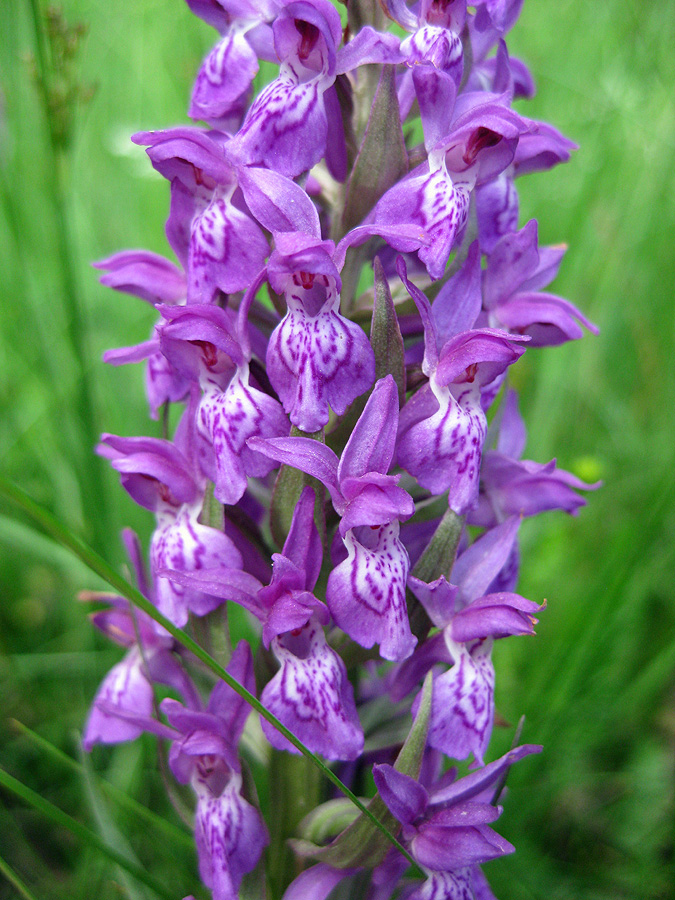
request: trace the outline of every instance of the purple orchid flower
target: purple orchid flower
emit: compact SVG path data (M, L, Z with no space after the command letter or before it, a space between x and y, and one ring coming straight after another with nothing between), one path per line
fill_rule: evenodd
M105 711L144 730L170 740L169 767L179 783L190 784L197 798L195 813L195 834L201 880L212 890L214 900L237 900L239 886L244 875L254 869L269 838L259 811L242 797L243 779L237 749L250 709L246 701L224 682L217 682L205 711L199 703L191 708L167 697L159 706L169 721L169 726L141 714L135 714L109 704L102 705ZM250 647L242 640L236 648L227 667L228 673L251 693L256 691Z
M247 204L260 223L273 234L276 243L265 273L273 291L286 297L287 313L270 338L267 351L267 369L270 380L293 424L306 432L317 431L329 421L330 409L341 416L353 400L371 386L375 375L374 352L363 329L340 313L340 274L348 249L377 235L387 240L404 240L417 247L425 243L425 238L419 227L394 223L362 225L348 232L338 245L321 239L318 213L313 203L300 187L281 174L256 167L240 169L239 178Z
M252 355L247 325L247 314L259 280L241 302L236 322L230 312L219 307L202 305L161 309L166 322L160 329L162 351L175 367L199 381L202 393L197 412L198 428L213 448L215 472L215 496L222 504L235 505L247 489L247 477L265 477L275 465L246 445L251 436L274 437L288 434L290 426L279 402L250 383L249 363Z
M329 421L329 407L341 416L354 399L368 389L374 380L375 364L373 351L363 329L339 313L341 279L334 261L334 245L303 234L282 233L275 236L276 247L269 260L268 278L274 290L285 295L288 312L270 338L267 354L267 370L270 379L294 425L307 432L317 431Z
M273 573L271 583L265 587L252 575L223 566L208 571L172 573L170 578L178 584L238 603L254 614L263 624L262 638L265 646L270 647L280 664L280 669L264 688L261 699L265 706L313 751L331 759L352 760L360 755L363 745L363 735L356 710L353 692L344 664L336 652L327 644L322 626L329 623L328 609L312 593L319 574L322 558L322 545L314 520L314 491L307 486L300 497L282 553L273 555ZM266 736L274 747L294 753L299 751L263 718L261 725ZM252 443L264 444L263 439L252 439Z
M429 790L409 776L396 771L391 765L383 764L374 766L373 774L379 794L391 812L402 823L402 837L415 860L427 876L427 881L410 896L410 900L468 900L479 895L475 890L484 890L486 884L478 865L515 851L514 847L489 827L501 814L501 807L493 805L495 787L514 763L528 755L542 751L538 745L522 745L481 769L455 781L450 772Z
M144 250L126 250L93 264L106 272L100 279L101 283L116 290L137 296L156 306L160 304L179 305L185 302L187 290L185 276L181 269L159 255ZM116 365L147 360L146 375L146 391L152 418L157 420L160 407L169 402L177 402L183 399L189 391L189 383L179 372L175 371L159 349L159 339L154 326L151 339L136 346L108 350L103 357L105 362Z
M353 691L343 661L328 645L319 622L314 617L302 628L273 639L272 648L281 668L264 689L261 698L265 706L311 749L329 759L353 760L359 757L363 749L363 735L353 697ZM262 726L267 738L274 747L294 753L300 752L264 720Z
M95 743L116 743L134 739L140 735L143 729L134 723L109 714L102 707L109 703L138 715L151 717L154 700L153 683L157 682L174 688L190 703L198 703L198 694L173 652L174 640L144 612L132 608L126 599L118 595L96 592L88 592L80 597L89 601L102 601L109 604L109 608L96 613L92 617L93 624L113 641L127 649L127 654L107 675L96 693L84 731L82 743L84 749L89 752ZM147 599L154 603L153 592L146 574L138 537L128 528L121 534L135 573L139 589Z
M311 168L324 157L329 171L336 180L343 182L347 174L347 156L342 115L335 85L336 78L364 64L396 64L401 62L400 41L394 35L381 33L369 26L363 27L346 46L337 50L343 33L339 14L328 0L287 0L273 24L274 48L281 65L278 78L269 84L255 100L231 146L232 153L242 165L263 166L292 178Z
M188 114L192 119L202 119L216 125L228 125L231 118L239 125L251 85L259 68L258 59L275 60L270 24L283 4L278 0L186 0L194 13L217 29L223 37L206 56L195 81Z
M436 329L429 301L408 279L403 261L399 259L398 268L399 274L419 310L425 333L425 351L422 369L430 382L415 394L402 409L399 428L398 463L417 478L421 486L438 495L449 489L449 506L460 515L477 504L481 454L487 430L487 424L481 396L482 389L496 380L525 350L511 343L515 338L502 331L483 329L461 332L451 337L439 349Z
M187 709L173 699L164 700L160 707L177 733L171 747L168 763L178 781L191 784L197 798L195 814L195 833L201 880L212 890L214 900L236 900L242 877L254 868L268 840L267 831L258 811L243 798L241 767L236 751L250 709L247 703L224 682L219 682L213 689L206 712ZM242 641L237 647L227 668L228 673L251 692L255 693L253 662L248 644Z
M105 434L98 451L109 458L113 467L121 474L122 484L135 501L156 514L157 526L151 541L150 552L151 567L155 578L156 603L159 610L179 627L186 624L189 610L201 617L214 609L222 602L218 598L178 586L157 573L166 570L189 571L224 564L234 568L241 568L242 556L230 538L217 529L200 524L198 520L203 505L204 487L196 473L196 465L179 447L187 445L182 438L189 428L185 427L177 433L177 444L154 438L126 438Z
M565 250L565 246L551 247L538 247L537 222L532 219L521 231L505 235L495 246L488 259L487 267L483 274L483 301L486 325L528 335L531 340L530 346L551 346L582 337L581 323L594 334L599 331L578 309L564 298L540 292L556 275Z
M415 13L399 0L384 0L383 4L387 12L397 23L411 33L402 41L400 47L402 61L407 69L399 82L398 97L402 122L406 118L414 102L418 84L413 77L415 67L422 66L427 68L425 83L427 87L434 82L437 90L442 91L444 81L449 81L458 89L462 79L464 64L463 46L460 36L466 20L466 0L422 0Z
M416 67L413 73L424 129L428 160L391 188L379 201L368 220L380 224L406 223L419 225L429 241L426 247L415 246L409 241L390 238L392 248L406 252L416 248L431 277L437 279L443 275L451 252L464 230L467 220L470 195L475 185L494 178L513 162L520 136L532 126L507 107L508 95L494 95L477 92L456 96L456 87L448 77L439 90L439 73L429 73L425 67Z
M329 167L338 179L346 177L346 152L341 114L333 85L336 77L336 49L340 42L342 29L339 14L328 0L295 0L285 4L273 24L274 47L281 64L279 76L264 89L251 106L239 131L230 146L231 153L244 165L263 165L290 177L294 177L309 169L326 154Z
M505 565L509 562L519 526L518 517L512 517L501 525L485 533L460 555L452 570L452 584L442 577L428 584L411 576L407 582L426 610L433 625L441 631L428 639L398 671L392 681L392 699L400 700L438 663L452 664L452 668L434 679L431 719L428 739L429 745L456 759L464 759L471 753L481 765L491 735L494 710L494 671L491 658L493 640L515 634L532 634L536 614L544 608L516 594L508 592L489 593ZM417 708L419 695L412 708Z
M135 143L148 145L148 153L154 168L171 182L171 210L166 228L169 243L187 272L187 299L189 303L212 303L220 290L228 295L249 288L252 273L259 272L270 249L261 229L244 208L243 199L237 185L235 170L229 162L222 145L226 140L223 135L190 127L182 127L156 132L138 133L131 138Z
M412 653L416 640L410 631L405 602L405 585L409 564L407 553L399 539L399 521L409 518L415 512L412 498L397 485L400 476L387 475L394 455L398 417L398 393L393 377L388 376L377 383L339 460L330 447L308 438L293 437L268 440L252 439L249 444L279 462L294 466L319 479L328 489L336 512L341 516L339 529L349 557L332 571L328 581L326 602L337 625L354 640L366 648L379 642L382 658L400 660Z

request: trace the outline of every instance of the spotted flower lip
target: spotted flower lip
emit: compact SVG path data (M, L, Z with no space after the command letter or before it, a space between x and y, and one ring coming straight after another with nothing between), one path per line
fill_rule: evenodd
M369 388L375 377L374 353L362 328L340 313L340 275L334 258L336 251L334 242L321 240L313 235L281 232L274 235L276 247L271 255L266 272L272 288L285 295L287 313L270 337L266 357L269 378L293 424L306 432L316 432L328 422L331 409L341 416L353 400Z
M199 382L202 389L202 396L196 413L198 429L213 448L215 475L215 496L221 503L235 505L247 490L247 477L265 477L274 466L267 459L248 447L246 442L249 437L287 435L290 425L278 401L250 383L249 365L252 355L247 316L255 291L251 289L242 300L236 318L231 311L201 304L177 308L165 307L161 311L167 320L160 329L161 346L166 357L188 376Z
M411 632L406 603L405 585L409 569L409 559L405 548L400 541L398 520L385 525L349 529L343 538L348 557L331 571L327 585L326 602L337 625L356 642L367 649L379 643L379 653L383 659L400 661L410 656L418 641Z
M346 174L346 154L341 116L333 85L336 77L336 50L341 38L341 26L339 14L328 0L297 0L284 6L273 23L274 47L281 64L279 76L260 93L250 108L242 125L230 146L230 151L239 162L248 165L264 165L290 177L294 177L311 168L327 153L329 129L333 145L327 157L338 179Z
M220 123L233 113L243 112L251 84L259 69L258 58L274 60L270 23L282 5L278 0L262 0L254 3L247 0L216 0L212 3L205 0L186 0L192 11L218 30L222 37L204 60L195 81L188 114L191 118Z
M273 713L312 750L330 759L354 760L362 753L364 739L355 705L352 686L347 676L346 668L337 653L328 646L322 629L313 617L301 628L272 640L272 649L281 667L262 692L261 699L268 710ZM274 747L296 753L296 748L264 719L261 724L266 737Z

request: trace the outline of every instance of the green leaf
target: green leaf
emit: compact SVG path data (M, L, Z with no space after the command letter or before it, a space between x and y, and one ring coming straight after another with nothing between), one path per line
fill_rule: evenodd
M347 184L346 195L341 227L343 235L359 224L372 209L383 194L407 172L407 153L400 123L400 113L396 89L394 66L384 66L375 94L364 137L351 175Z
M376 256L373 263L375 299L371 325L370 341L374 351L376 363L376 379L385 378L389 373L393 376L397 386L400 406L405 402L406 378L403 341L395 308L387 280L380 259Z
M219 678L224 681L304 755L360 810L387 839L394 846L413 863L412 858L394 836L318 756L313 753L245 688L240 684L188 634L177 627L168 619L133 586L123 578L95 551L75 535L47 510L42 507L15 485L0 475L0 494L21 508L59 542L68 548L119 593L157 622L171 634L176 641L192 653Z
M458 516L452 509L448 508L424 552L413 569L413 575L426 582L430 582L442 576L449 577L454 561L464 522L463 517Z
M382 862L389 850L389 846L383 835L374 829L370 820L362 814L353 822L327 847L318 847L309 841L292 841L293 848L302 855L311 857L336 868L366 867L373 868ZM419 775L428 732L432 695L432 674L430 671L425 680L419 709L411 730L394 764L396 770L417 779ZM368 811L395 834L401 826L377 793L368 804Z
M303 839L317 845L333 838L352 824L359 812L347 798L336 798L323 803L318 806L304 818L300 824L300 830Z

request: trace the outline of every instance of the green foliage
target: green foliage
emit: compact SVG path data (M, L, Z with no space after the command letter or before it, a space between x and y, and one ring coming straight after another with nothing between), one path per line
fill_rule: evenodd
M543 243L567 242L570 248L553 290L577 303L601 328L601 335L542 354L528 353L514 371L530 431L526 456L542 462L557 453L560 465L604 485L574 522L554 513L523 525L521 593L549 603L534 637L496 646L498 709L511 722L527 714L523 740L544 743L545 753L512 770L500 831L519 849L514 856L488 865L486 873L501 900L672 898L673 749L675 744L675 603L673 588L675 382L673 310L675 207L675 112L672 97L675 22L667 3L527 2L508 48L531 64L539 96L522 107L530 117L548 119L582 146L567 167L520 179L521 224L536 215ZM39 54L29 0L0 3L0 82L3 100L0 127L0 270L5 298L0 310L0 469L120 567L119 527L132 524L147 540L152 518L132 504L92 453L97 431L161 436L161 424L148 423L139 368L112 369L99 363L103 349L146 339L155 315L148 306L100 287L88 262L129 246L170 253L161 229L168 210L168 190L127 136L134 131L183 123L192 79L215 33L191 14L183 0L140 0L134 4L71 0L63 4L63 21L88 26L76 57L68 60L69 144L59 149L59 182L55 182L55 149L33 74ZM4 720L0 724L0 765L52 803L95 830L81 771L56 765L51 755L9 726L6 717L18 718L71 757L98 682L120 655L97 638L74 597L79 589L98 587L95 579L3 507L0 519L0 673ZM3 791L0 824L3 841L0 899L34 894L42 900L115 900L124 894L115 867ZM119 791L180 827L155 767L155 740L147 736L132 745L95 749L93 768ZM108 808L117 832L124 834L142 866L179 896L200 893L192 851L177 841L148 839L148 824L114 801ZM491 759L507 749L510 731L497 729ZM84 106L80 99L89 84L97 89Z

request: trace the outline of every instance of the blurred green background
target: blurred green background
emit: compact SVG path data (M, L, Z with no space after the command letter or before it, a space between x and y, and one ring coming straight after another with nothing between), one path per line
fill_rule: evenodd
M522 594L549 603L534 639L514 639L497 647L498 709L510 724L527 715L524 740L544 743L546 752L514 769L500 830L519 851L485 870L500 900L674 898L673 789L675 778L675 421L675 252L675 109L673 105L675 6L667 2L623 0L528 0L508 47L531 65L539 94L521 110L553 123L582 147L566 167L520 180L521 224L536 215L542 243L568 242L570 248L554 289L574 302L600 326L601 336L526 356L515 371L530 432L526 456L541 462L553 457L581 477L606 483L575 519L554 512L524 524ZM140 367L109 368L99 362L104 349L146 339L154 316L145 303L102 288L88 263L125 247L141 247L169 253L163 231L169 189L127 137L133 132L184 123L191 82L215 34L178 0L137 0L133 3L67 0L61 6L65 23L86 23L76 56L51 59L48 43L36 41L34 0L0 3L0 274L4 297L0 310L0 470L96 546L115 567L124 564L117 534L123 525L134 526L146 540L153 522L133 504L90 450L100 430L124 434L160 433L147 420ZM96 686L120 654L94 635L76 591L102 585L79 564L41 535L4 501L0 505L0 678L1 682L0 765L45 798L88 825L171 887L172 896L201 895L189 844L103 796L98 785L17 729L16 719L76 759L78 737ZM151 897L92 848L7 791L0 791L0 870L10 869L38 898ZM182 826L166 804L151 740L93 753L94 769L118 788ZM57 98L50 131L36 76L45 64ZM496 730L491 759L506 747L513 729ZM0 897L31 896L8 881L0 875ZM81 99L68 93L75 77ZM54 14L50 28L65 27Z

